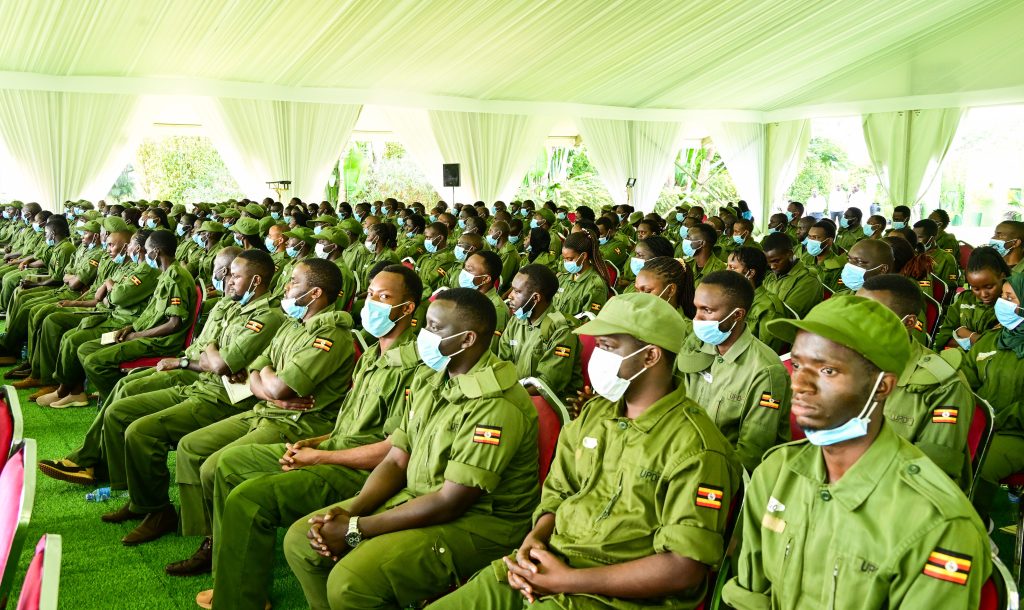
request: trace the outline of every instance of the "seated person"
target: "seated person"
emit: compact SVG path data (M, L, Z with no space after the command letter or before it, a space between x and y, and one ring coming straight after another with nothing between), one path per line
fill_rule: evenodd
M1002 292L1002 285L1011 272L1005 262L995 249L984 246L972 250L965 273L969 289L954 297L952 304L947 308L935 338L934 344L936 349L959 346L963 351L969 351L982 333L994 327L997 323L994 306Z
M677 248L676 257L686 257L694 279L695 287L699 286L704 277L716 271L724 270L726 266L724 262L715 256L713 248L716 240L714 229L710 225L701 223L690 227L687 231L686 235Z
M522 539L517 550L480 571L468 583L430 606L431 610L557 608L696 608L706 594L709 570L720 563L727 543L723 532L741 473L730 446L707 415L689 398L673 376L674 349L683 343L685 329L674 309L652 295L637 293L613 297L595 320L580 327L576 332L595 336L597 346L589 366L598 394L584 406L581 417L562 428L553 464L534 515L533 529ZM624 468L601 467L614 461Z
M801 260L810 271L816 275L819 281L830 290L834 292L839 289L841 273L847 261L847 256L835 244L836 228L834 223L826 218L816 222L809 230L804 245L805 253Z
M947 211L940 209L936 209L930 214L928 218L937 224L938 230L937 243L938 241L938 247L947 253L952 255L959 265L960 258L959 243L955 235L946 231L950 225L950 218Z
M867 221L862 228L865 238L872 239L881 239L885 234L887 223L885 217L878 215L871 215L867 220Z
M747 325L755 337L780 354L786 349L786 345L767 330L767 324L772 320L791 316L776 294L767 290L762 284L768 271L768 261L762 249L742 247L730 254L727 265L729 270L744 276L754 286L754 299L747 316Z
M687 266L680 260L670 257L656 257L647 260L634 282L635 292L653 294L664 300L674 307L683 320L686 337L692 336L692 320L695 315L693 279Z
M853 295L829 299L815 307L804 320L776 320L769 327L792 346L793 415L808 439L774 448L753 475L744 499L740 550L733 578L726 584L722 600L737 610L861 607L866 608L978 608L982 586L991 574L991 552L984 527L968 501L950 478L918 449L895 433L881 413L910 357L906 331L896 315L877 302Z
M899 268L896 263L892 246L884 240L866 240L857 243L849 250L847 263L843 267L836 294L851 294L860 289L868 278L893 272L898 272Z
M524 250L527 256L524 263L529 264L541 264L548 267L557 274L561 272L560 257L555 257L550 251L550 235L548 231L544 229L536 228L538 229L531 229L524 244Z
M499 255L502 263L501 279L499 289L499 294L505 294L508 290L512 280L520 266L520 259L518 249L508 239L510 229L508 223L498 220L492 224L485 238L486 242L491 249Z
M806 254L806 242L811 228L818 221L812 216L805 216L798 221L794 239L797 243L794 247L794 252L797 257L802 260Z
M459 287L477 290L491 301L496 313L496 326L491 343L492 352L497 353L500 338L506 327L511 316L507 305L494 287L499 280L502 267L501 260L498 254L489 250L481 250L468 256L458 277Z
M749 281L738 273L726 270L708 275L697 289L694 299L696 310L693 326L695 338L688 340L681 350L677 362L687 396L703 407L735 449L739 461L749 473L757 467L766 450L790 439L789 416L790 398L787 371L773 350L754 337L746 323L755 293Z
M618 290L623 293L636 291L635 279L644 266L647 260L658 257L673 257L674 249L673 245L664 236L652 236L637 242L629 259L629 264L625 269L623 275L618 278L617 283Z
M770 273L766 275L763 286L766 290L776 295L796 316L801 318L807 314L813 306L822 300L823 293L820 282L816 278L794 254L792 238L783 232L766 236L763 242L763 246Z
M938 225L932 220L924 219L915 223L913 229L924 251L933 261L932 273L945 283L948 291L952 291L956 289L959 277L959 266L953 255L946 252L938 247Z
M1024 272L1024 222L1016 221L1003 221L995 227L993 236L989 241L988 245L996 249L1014 273Z
M488 346L496 324L493 307L479 291L457 288L440 293L428 309L426 326L418 332L418 353L428 368L420 367L408 391L408 414L390 436L392 447L355 497L297 520L284 536L285 557L299 580L311 608L346 607L404 607L446 592L458 576L476 572L517 544L529 530L530 515L538 500L537 412L526 391L519 385L514 366L493 356Z
M607 300L609 289L609 277L598 247L598 243L585 232L577 232L567 237L561 250L563 272L558 274L559 284L558 291L552 303L553 307L571 319L581 312L587 312L596 315Z
M851 206L846 209L840 221L840 229L835 243L845 252L849 252L856 243L867 238L862 228L861 224L863 217L863 213L860 208Z

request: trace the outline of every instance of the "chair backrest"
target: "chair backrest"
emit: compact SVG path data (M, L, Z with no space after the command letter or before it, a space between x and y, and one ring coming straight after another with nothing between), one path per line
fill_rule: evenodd
M972 495L994 433L994 409L986 400L975 394L975 405L973 415L968 433L967 443L971 461L972 482L968 495Z
M966 269L968 264L969 257L973 251L974 247L967 243L960 240L959 245L959 253L960 269Z
M941 304L946 303L948 288L944 280L935 274L930 272L930 279L932 291L932 297Z
M203 301L203 295L205 291L200 282L196 287L196 296L194 309L188 332L187 332L185 340L185 346L186 348L190 346L193 340L198 321L201 313Z
M609 283L613 290L621 271L612 263L605 260L607 272L609 277Z
M791 307L786 303L783 300L782 303L787 313L792 319L799 320L800 318L799 314Z
M18 397L16 391L10 386L0 386L0 472L8 459L21 444L23 432L23 418Z
M830 298L834 295L834 291L822 282L822 288L823 300L826 300Z
M411 270L415 270L416 268L415 260L410 257L406 257L401 260L401 264Z
M1019 596L1015 579L1009 570L995 554L992 558L993 569L990 578L983 584L978 609L983 610L1019 610Z
M926 326L926 332L929 339L929 345L931 345L942 317L942 307L939 302L927 294L922 294L925 300Z
M581 365L583 378L586 385L592 387L591 381L589 377L589 365L590 359L596 346L596 341L594 337L589 335L578 335L580 342Z
M37 544L35 553L26 572L18 602L17 610L56 610L60 575L60 565L62 553L62 541L61 536L53 534L44 534Z
M550 469L558 439L562 425L559 415L543 396L531 396L538 415L538 433L539 480L542 486Z
M0 498L3 502L0 506L0 573L0 608L4 607L9 594L33 508L36 482L36 447L34 439L25 439L20 448L8 461L0 475ZM17 497L19 501L10 501Z
M791 436L791 440L800 440L806 437L803 431L796 422L795 417L792 412L790 412L789 421ZM785 353L780 356L780 360L786 369L788 375L792 376L793 371L793 367L790 353Z

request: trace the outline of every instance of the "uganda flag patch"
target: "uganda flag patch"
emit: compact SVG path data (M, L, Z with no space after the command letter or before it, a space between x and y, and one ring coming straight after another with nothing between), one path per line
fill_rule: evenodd
M931 553L923 569L923 573L934 578L951 582L962 586L966 585L972 564L972 558L967 555L953 552L937 546Z
M698 487L696 495L696 505L701 507L710 508L716 510L720 510L722 506L722 498L724 493L722 488L707 484L701 483Z
M141 285L141 281L137 276L133 275L130 278L130 280L133 284L137 286Z
M922 332L924 331L924 327L923 323L919 320L918 320L915 325L915 330Z
M761 395L759 402L759 406L776 410L779 409L780 405L779 401L775 400L771 394L766 392Z
M439 267L437 268L437 272L440 276L445 277L447 276L447 274L445 270L443 268Z
M333 347L333 342L327 339L317 337L312 343L312 347L327 352L331 351L332 345Z
M411 327L416 328L418 325L418 323L416 319L414 318L412 318L410 322Z
M930 287L932 283L928 280L920 280L918 284L922 287Z
M954 407L941 407L933 410L932 423L951 424L956 424L958 417L958 408Z
M571 350L568 346L562 345L557 345L554 349L554 355L563 358L567 358L571 356Z
M949 274L948 277L949 280L956 280L958 276L955 274Z
M843 286L845 285L842 279L841 278L836 280L837 286Z
M602 307L601 304L597 303L592 303L590 307L591 311L598 312L600 311Z
M256 320L250 319L245 323L244 327L249 330L255 333L261 332L264 326L263 324Z
M405 401L409 402L411 395L411 389L407 387L404 391L404 397Z
M177 297L171 297L169 300L169 304L173 306L180 305L181 305L181 299Z
M473 441L475 443L494 445L499 445L500 443L502 428L493 426L483 425L477 425L474 430Z
M89 262L90 265L94 267L98 267L98 261L94 259L90 259Z
M495 337L500 337L502 336L502 332L501 331L496 329L493 334L494 334Z

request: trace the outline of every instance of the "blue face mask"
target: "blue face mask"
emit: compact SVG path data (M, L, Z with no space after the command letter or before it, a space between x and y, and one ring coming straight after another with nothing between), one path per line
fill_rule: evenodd
M778 227L769 226L769 233L771 234L780 233L782 229Z
M323 229L322 225L316 225L313 230L314 235L318 235L322 233Z
M786 219L787 217L787 222L791 222L795 218L794 217L793 213L787 210L785 213Z
M147 219L146 223L146 227L150 229L155 229L157 225L157 224L156 220L152 219Z
M634 276L637 276L643 268L646 263L646 260L635 257L631 257L630 262L630 269Z
M429 253L437 253L438 247L435 241L430 239L425 239L424 246L425 250Z
M904 229L906 226L906 222L898 221L892 221L892 225L893 229Z
M608 238L606 237L599 237L599 245L601 245L602 246L607 244L608 242Z
M224 289L224 282L223 278L212 277L212 283L216 291L223 293Z
M684 226L680 226L678 230L678 233L681 238L685 240L687 237L688 233L688 229Z
M185 228L184 225L177 225L175 232L178 237L184 236L185 232Z
M294 258L298 257L299 253L299 249L289 246L287 247L286 248L286 253L290 258Z
M479 289L475 282L476 277L484 277L482 276L476 276L464 269L461 270L458 278L460 287L472 289Z
M989 240L988 245L995 249L1000 255L1005 257L1008 254L1009 250L1006 245L1007 241L999 240L993 238Z
M965 351L970 351L972 345L969 337L967 338L962 338L954 334L954 338L957 344Z
M748 211L744 211L743 213L742 211L741 217L747 220L753 220L753 216L752 212Z
M311 289L297 298L284 298L281 302L281 307L286 314L294 319L301 320L305 317L308 312L309 304L303 305L298 305L297 301L310 293L314 289Z
M817 446L828 446L862 437L867 434L870 418L878 402L872 400L885 372L879 374L866 404L860 415L849 420L836 428L825 430L804 430L805 436L810 443Z
M256 277L261 277L259 276L253 276L251 280L248 288L242 295L238 300L239 304L244 307L254 298L255 294L254 285Z
M132 253L130 256L133 263L138 264L140 261L140 255L137 253Z
M147 253L146 260L146 262L148 266L154 269L158 269L159 265L158 260L154 258L150 258Z
M840 227L845 229L849 228L850 222L846 217L842 217L840 220Z
M720 325L726 321L730 317L739 310L735 309L721 320L693 320L693 327L694 333L699 339L705 343L716 346L721 344L727 340L736 324L736 322L726 330L720 330Z
M862 228L863 234L867 237L871 237L874 233L874 231L871 225L863 225Z
M264 244L267 250L272 253L276 251L276 246L273 240L269 236L264 239Z
M535 229L540 228L540 222L536 219L532 219L530 222L530 227L531 229Z
M25 217L24 219L23 217L23 222L27 225L31 224L32 223L32 219L29 217Z
M2 214L3 218L8 220L11 219L11 213L7 211L3 211Z
M373 336L379 338L389 333L395 327L397 320L390 320L391 311L396 307L400 307L406 305L409 301L393 306L371 299L367 298L360 314L363 328Z
M532 300L537 293L533 293L526 301L522 306L512 312L515 318L521 321L525 322L529 320L533 313L534 307L531 307L529 311L526 311L525 308Z
M431 223L437 222L437 216L433 214L432 214L428 216Z
M56 240L52 239L46 239L46 245L51 247L55 245L56 244Z
M33 230L37 233L42 233L43 231L43 227L40 225L33 225Z
M520 215L525 218L526 217L529 215L529 210L527 209L521 209L520 211Z
M275 220L279 220L281 218L281 214L278 212L271 212L270 214L271 218Z
M355 219L361 223L362 221L365 217L365 215L358 212L354 212L353 215Z
M571 274L575 274L581 272L583 267L579 260L583 256L581 253L576 260L568 261L563 261L563 266L566 271Z
M411 239L415 237L416 235L417 234L413 231L408 231L410 232L406 232L406 238Z
M676 212L675 217L677 222L681 222L683 221L685 217L685 213L681 212Z
M436 371L440 372L446 368L452 357L462 352L465 348L447 356L442 354L440 346L443 341L468 333L470 331L465 331L443 338L436 334L425 329L421 329L417 337L417 350L421 359L427 366Z
M222 223L225 228L229 228L235 224L231 222L226 220Z
M743 245L745 242L745 236L741 235L733 235L732 239L736 245ZM773 229L772 232L776 232Z
M519 235L510 235L508 238L509 243L515 244L519 242L521 236Z
M698 250L694 246L694 240L684 239L682 243L682 249L685 256L690 258L694 257Z
M555 215L558 220L564 220L567 218L567 214L563 213L559 213Z
M379 215L380 213L380 208L376 206L372 207L371 208L371 214L375 216Z
M808 254L813 256L817 256L821 254L824 248L823 242L807 238L805 241L805 246Z
M492 235L488 235L484 237L486 241L491 247L497 247L498 243L498 239Z
M865 281L865 276L867 272L878 268L877 266L871 269L864 269L850 263L846 263L841 273L841 278L843 282L844 286L855 292L861 288Z
M234 238L234 243L238 246L243 246L243 240L241 236L237 234L235 234L233 240Z
M1024 318L1017 313L1019 307L1012 302L1001 297L995 302L994 310L998 321L1006 330L1014 330L1020 325Z
M96 245L97 245L96 242L91 242L93 243L89 243L87 247L87 250L91 250L95 249Z
M467 253L465 249L460 245L456 245L453 252L455 257L457 261L461 262L465 261L467 257Z
M466 222L465 220L460 218L458 221L458 226L461 230L466 228Z

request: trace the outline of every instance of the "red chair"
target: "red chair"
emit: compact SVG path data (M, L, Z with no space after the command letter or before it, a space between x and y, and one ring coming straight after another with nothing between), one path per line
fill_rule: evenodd
M939 301L926 294L922 294L925 300L926 326L926 333L928 337L928 345L931 346L934 341L942 316L943 308Z
M580 341L581 361L582 373L584 380L586 386L592 387L588 369L590 359L596 346L596 339L592 336L580 334L578 337Z
M543 485L553 460L558 439L562 425L558 415L554 409L542 395L530 396L538 413L538 431L539 483Z
M983 584L978 609L983 610L1017 610L1019 597L1017 587L1005 565L996 556L992 556L993 568L991 577Z
M968 264L969 257L973 251L974 247L962 241L959 241L959 260L961 269L966 269Z
M415 260L410 257L406 257L401 260L401 264L411 270L415 270Z
M1018 502L1017 506L1016 525L1016 537L1014 550L1013 567L1014 582L1019 584L1021 576L1022 553L1024 555L1024 512ZM1024 472L1017 472L1001 480L999 484L1008 486L1015 495L1020 496L1024 491Z
M974 489L977 481L994 433L994 411L992 407L986 400L975 394L975 407L968 434L967 442L971 463L971 471L972 477L971 486L968 492L968 497L973 499Z
M0 472L8 459L21 444L23 432L23 417L17 393L10 385L0 386Z
M941 304L946 305L947 303L947 297L950 296L950 292L946 283L947 280L940 278L932 272L929 279L931 283L932 293L932 297Z
M730 503L726 526L723 537L727 544L726 550L720 565L709 573L709 581L714 584L708 591L704 599L696 610L702 610L706 608L717 610L722 606L721 596L726 583L732 575L732 555L738 545L739 537L734 531L739 521L743 505L745 486L749 481L749 476L743 471L740 484Z
M36 445L34 439L25 439L18 451L11 456L0 475L0 499L4 500L0 508L0 576L0 608L5 608L7 599L10 593L17 565L29 524L34 502L36 482Z
M789 420L791 435L791 440L800 440L806 437L802 429L796 422L795 417L791 411ZM793 371L793 367L790 353L787 353L780 356L780 359L791 378Z
M62 550L62 541L61 536L53 534L44 534L37 544L35 554L26 572L18 602L17 610L56 610L57 606Z
M611 287L615 286L620 273L619 269L612 263L605 260L607 272L609 277L609 283Z
M830 299L834 295L834 291L822 282L823 296L823 300Z
M203 289L200 285L196 285L196 299L191 322L187 331L183 348L184 349L190 346L193 340L195 331L200 314L203 300ZM160 356L147 356L120 363L120 368L123 372L138 368L151 367L155 366L164 357Z
M359 359L369 348L361 332L353 332L355 361L358 362Z

